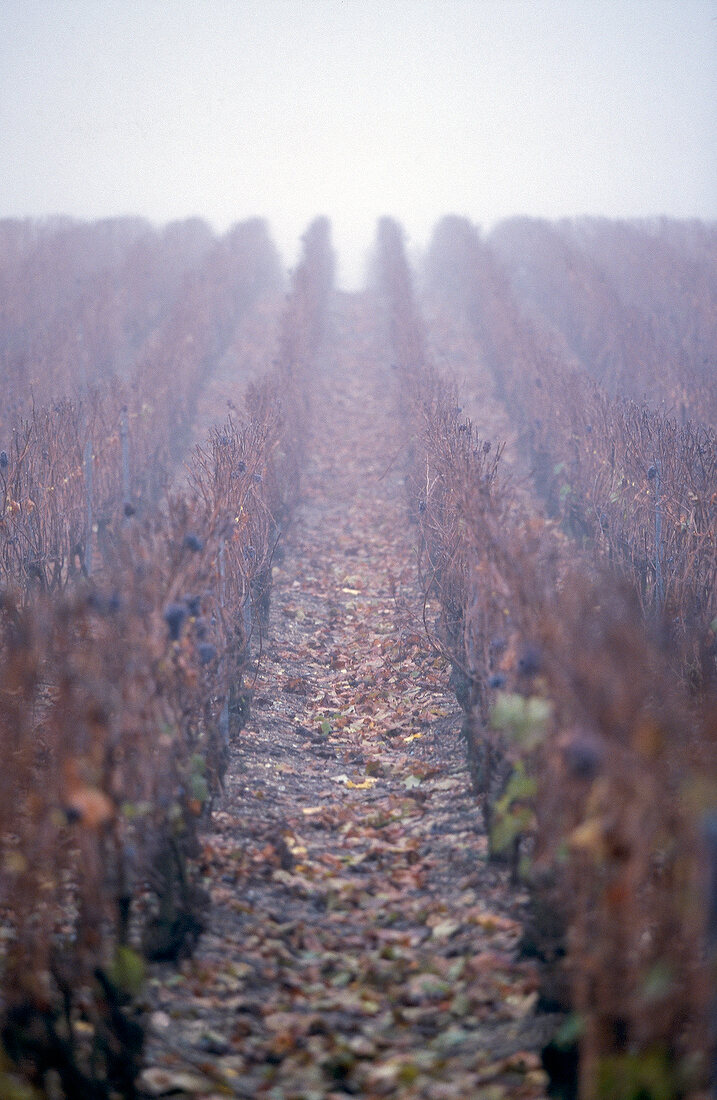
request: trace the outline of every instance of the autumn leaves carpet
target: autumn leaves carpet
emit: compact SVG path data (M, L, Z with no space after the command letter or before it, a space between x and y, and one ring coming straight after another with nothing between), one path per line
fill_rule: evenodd
M523 898L508 884L504 872L487 863L481 811L470 788L460 733L460 713L450 692L446 665L427 645L416 578L414 535L406 516L391 372L367 301L344 297L339 303L319 369L317 408L300 510L276 567L269 637L263 640L250 721L234 745L224 800L214 814L214 829L203 838L203 863L211 904L197 954L177 972L157 969L150 984L150 1037L141 1088L149 1095L229 1096L305 1100L350 1096L493 1100L543 1097L546 1085L538 1054L550 1023L536 1014L537 979L533 966L519 957Z

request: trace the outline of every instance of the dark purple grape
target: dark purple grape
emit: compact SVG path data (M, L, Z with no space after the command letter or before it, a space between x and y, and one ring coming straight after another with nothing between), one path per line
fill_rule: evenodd
M204 642L198 646L197 651L201 665L205 665L208 664L216 658L217 654L216 648L212 643Z
M170 640L175 641L179 640L180 634L187 615L187 608L185 604L181 603L169 603L165 609L164 614L164 618L169 630Z
M522 653L519 659L519 671L523 676L532 677L536 675L541 671L542 665L542 660L539 648L533 644L527 644L523 649Z
M198 617L201 613L201 596L197 595L190 595L185 597L185 601L189 614L193 617Z
M567 769L576 779L591 780L598 774L602 766L604 754L604 749L599 739L593 734L583 731L577 731L564 749L564 758Z

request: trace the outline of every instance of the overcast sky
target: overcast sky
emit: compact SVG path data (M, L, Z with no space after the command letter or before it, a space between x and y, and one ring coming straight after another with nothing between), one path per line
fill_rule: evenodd
M158 222L199 214L220 230L248 216L265 215L288 263L293 263L302 229L319 213L332 218L344 284L361 280L363 253L373 240L376 217L389 213L404 223L411 244L421 245L442 213L462 213L485 226L515 212L550 217L588 213L612 216L674 215L717 219L717 0L0 0L0 216L67 214L90 218L137 212Z

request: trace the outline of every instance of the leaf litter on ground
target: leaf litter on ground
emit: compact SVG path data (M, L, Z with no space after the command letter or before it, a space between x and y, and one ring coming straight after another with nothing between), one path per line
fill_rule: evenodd
M146 1095L234 1096L305 1100L345 1096L492 1100L545 1098L547 1082L538 1057L552 1022L536 1013L538 974L518 953L524 897L510 885L505 871L488 863L482 818L465 766L458 709L448 687L448 670L424 639L410 530L406 530L400 464L382 479L393 446L387 364L364 298L343 298L323 369L320 424L311 441L301 510L288 536L282 565L275 565L270 631L257 677L251 719L234 744L224 798L203 841L203 866L211 902L207 931L176 981L169 970L155 966L148 993L151 1026L142 1088Z

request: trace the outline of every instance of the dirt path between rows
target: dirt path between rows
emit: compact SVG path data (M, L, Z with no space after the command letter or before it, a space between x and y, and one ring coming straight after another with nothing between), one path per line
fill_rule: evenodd
M214 812L215 830L204 837L204 866L212 904L196 955L177 972L157 968L151 981L151 1028L142 1086L147 1093L313 1100L332 1097L535 1098L546 1095L539 1054L548 1022L535 1015L537 976L531 964L518 958L523 898L509 885L503 871L487 863L482 819L465 767L458 709L448 687L446 663L430 651L420 627L421 604L416 583L414 534L406 518L392 407L392 380L365 300L340 298L322 363L322 390L301 506L276 568L270 631L254 693L251 720L234 745L223 804Z

